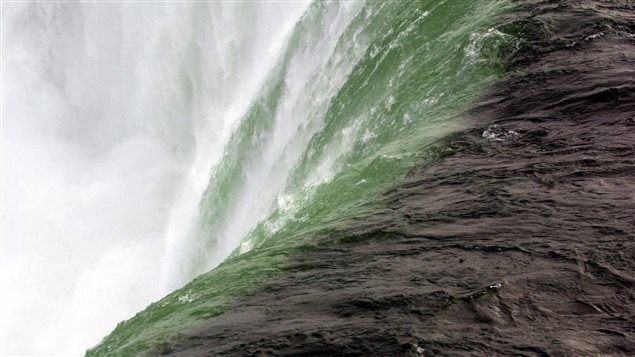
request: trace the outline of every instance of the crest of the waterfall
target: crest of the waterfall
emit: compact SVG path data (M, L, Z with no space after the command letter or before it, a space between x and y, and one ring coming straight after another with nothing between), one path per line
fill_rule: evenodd
M265 81L284 53L287 42L294 25L305 10L307 3L280 4L270 3L221 3L210 3L206 13L201 20L204 24L197 28L196 40L198 63L193 67L198 73L190 78L197 88L196 94L200 99L197 103L197 127L193 132L195 146L193 162L185 176L181 191L171 211L166 236L163 266L164 294L169 292L185 283L193 277L185 267L189 266L192 240L195 234L201 198L209 183L210 177L222 159L228 142L257 96Z
M360 2L314 4L293 30L287 46L279 46L284 51L277 56L275 65L268 62L266 76L255 100L239 111L231 111L232 115L239 112L242 116L235 127L223 148L222 162L214 161L211 172L200 177L209 177L202 202L199 190L194 196L200 201L200 217L187 213L186 217L197 217L196 229L186 234L179 232L171 236L184 242L178 249L168 249L177 254L179 266L178 275L182 284L218 265L238 247L251 230L278 208L285 205L285 192L296 188L289 185L290 175L299 164L312 138L324 125L325 114L333 97L341 87L360 56L364 53L367 45L363 39L352 38L349 43L342 45L342 35L364 5ZM343 152L336 150L330 153L331 159L336 160ZM190 227L193 225L179 223L174 227ZM243 242L242 251L248 249L249 242Z
M15 3L2 5L2 228L3 354L81 354L119 322L166 293L166 287L186 282L178 267L186 240L198 213L198 206L214 167L220 162L225 146L283 51L289 34L308 4L212 3Z

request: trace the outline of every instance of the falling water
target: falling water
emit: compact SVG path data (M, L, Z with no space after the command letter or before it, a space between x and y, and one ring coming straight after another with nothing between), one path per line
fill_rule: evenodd
M120 325L95 354L120 346L134 351L184 325L162 324L156 317L179 313L182 303L196 304L207 292L224 290L207 300L218 312L258 276L266 277L268 261L263 248L307 240L307 233L361 215L375 196L432 156L428 146L461 127L460 112L498 72L497 48L510 39L491 25L507 2L461 0L410 2L250 2L2 3L2 228L3 354L81 354L124 320L165 295L183 287L146 311L158 325L131 323ZM240 276L251 266L239 259L248 252L258 268ZM185 284L225 262L217 271Z

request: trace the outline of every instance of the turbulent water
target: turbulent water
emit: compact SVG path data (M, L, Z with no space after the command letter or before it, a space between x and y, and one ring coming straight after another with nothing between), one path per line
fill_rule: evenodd
M89 355L130 355L152 349L221 312L256 285L282 271L286 256L294 252L311 250L328 243L311 241L312 233L328 231L383 208L374 199L424 163L447 153L440 141L462 127L461 113L504 68L503 56L515 47L515 38L496 28L497 17L511 7L505 0L404 2L198 3L7 3L2 6L2 65L3 71L2 122L3 354L79 354L96 343L120 322L169 293L133 318L119 325Z

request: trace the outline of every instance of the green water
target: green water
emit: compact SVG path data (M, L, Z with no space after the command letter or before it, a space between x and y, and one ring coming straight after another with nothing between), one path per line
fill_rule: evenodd
M501 74L506 65L501 53L515 38L496 30L498 16L511 8L506 0L449 0L445 1L362 2L350 4L350 16L339 31L329 32L340 8L337 3L314 2L296 25L280 59L245 116L240 122L226 147L221 164L215 170L200 204L200 217L187 265L192 274L202 271L223 243L223 236L245 230L241 244L220 266L204 274L122 323L96 347L88 352L88 356L131 356L155 349L231 307L232 301L250 293L257 293L259 284L278 274L283 274L288 257L331 244L339 240L331 232L339 226L382 208L375 198L415 169L445 153L442 139L463 128L461 112ZM316 42L329 35L334 37L312 75L303 82L292 107L288 106L294 71L302 71L302 61L309 63L317 54L303 57ZM258 203L259 191L266 202L267 197L276 197L274 206ZM276 147L277 138L290 130L283 149ZM265 220L250 212L252 205L263 212ZM281 113L286 113L288 120L279 120ZM252 221L256 225L245 227L242 223Z

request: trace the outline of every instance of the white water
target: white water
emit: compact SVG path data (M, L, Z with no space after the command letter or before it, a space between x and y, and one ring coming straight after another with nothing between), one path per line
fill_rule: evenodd
M180 274L179 262L183 259L185 241L196 219L198 202L230 136L273 65L278 61L293 25L306 9L307 3L163 3L83 3L3 3L2 8L2 335L1 355L78 355L96 343L116 325L189 278ZM227 251L235 247L243 231L229 231L232 241L227 244ZM302 76L302 63L295 72ZM278 135L288 135L282 127ZM272 155L280 150L272 146Z
M227 208L229 219L220 221L218 227L210 232L205 232L208 236L190 237L189 246L203 246L210 240L217 240L214 248L186 254L186 256L199 256L204 263L200 266L187 267L177 276L194 276L204 272L217 265L240 244L242 252L250 249L250 243L243 240L257 223L267 217L278 207L287 213L282 220L290 215L295 208L292 203L295 191L308 187L312 183L305 183L297 187L287 187L288 180L294 168L298 165L314 134L323 128L325 115L329 102L342 86L359 58L363 55L368 45L363 41L350 41L344 44L338 41L362 6L363 2L346 2L342 3L331 3L307 15L310 26L301 32L302 41L286 51L284 65L278 66L270 78L284 83L283 93L276 99L277 109L262 119L271 121L271 127L258 133L259 138L251 138L251 143L258 142L258 149L246 155L242 181L235 183L236 192ZM342 147L329 151L323 166L331 166L354 145L351 139L347 148ZM327 181L337 170L333 167L315 167L320 172L310 171L320 177L319 182ZM269 222L279 228L284 222Z

